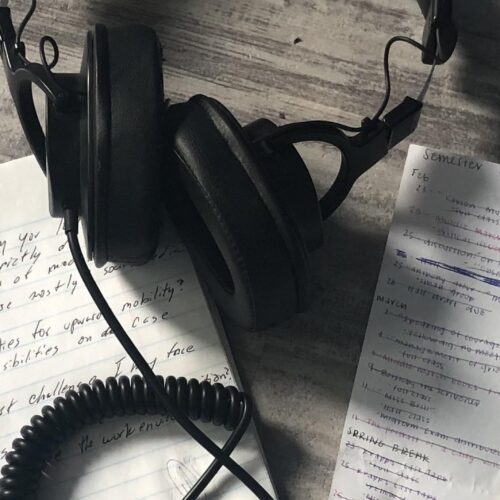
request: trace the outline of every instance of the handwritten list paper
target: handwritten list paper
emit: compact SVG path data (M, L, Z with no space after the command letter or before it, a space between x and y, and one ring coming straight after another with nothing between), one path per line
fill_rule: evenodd
M19 430L44 406L79 384L110 376L131 375L139 373L111 333L84 287L75 268L59 221L48 218L46 181L32 157L0 166L0 409L0 458L2 462ZM235 384L234 374L188 255L172 230L168 232L151 263L145 266L109 265L93 273L106 298L157 374L191 377L227 385ZM211 461L211 457L168 417L139 416L114 419L85 429L64 445L46 471L47 479L43 480L42 499L178 499L184 496ZM254 431L249 431L233 455L271 493L272 489ZM255 497L223 468L207 491L207 498L238 499ZM221 446L227 438L228 432L208 425L201 426Z
M500 498L500 433L497 426L500 406L500 165L411 145L405 169L393 223L389 236L343 434L330 500L491 500Z

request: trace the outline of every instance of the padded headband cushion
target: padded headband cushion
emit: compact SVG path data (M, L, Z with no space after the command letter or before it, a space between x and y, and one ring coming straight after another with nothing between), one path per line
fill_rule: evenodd
M109 84L107 96L110 103L98 103L96 107L96 124L97 158L95 162L95 216L96 226L94 259L99 267L109 261L133 263L143 263L150 259L156 248L158 236L160 205L159 179L160 167L163 163L161 125L163 109L163 85L161 49L156 34L152 29L141 26L108 29L101 27L96 38L96 81ZM103 78L98 72L108 70L108 78ZM106 92L99 88L102 100L106 98ZM108 62L100 65L99 57Z
M246 329L259 330L286 319L305 306L310 289L307 253L291 221L277 203L260 172L250 144L234 117L217 101L201 96L195 96L188 103L172 107L166 120L174 123L173 146L181 186L174 188L171 182L167 205L197 264L218 304L231 318Z

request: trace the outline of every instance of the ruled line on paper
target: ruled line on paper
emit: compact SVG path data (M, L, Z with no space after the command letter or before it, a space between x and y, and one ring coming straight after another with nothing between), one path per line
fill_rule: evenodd
M194 334L199 332L203 330L208 327L212 326L208 323L201 326L191 330L185 330L184 335L179 335L178 338L183 338L186 333L190 334ZM95 362L98 363L114 359L117 355L112 355L107 358L100 358ZM135 328L135 330L139 330L143 329L148 328L148 325L143 325ZM193 313L203 309L202 307L191 310L186 314ZM45 379L39 379L40 382L44 382L51 379L55 376L50 376ZM19 386L13 389L17 391L24 388L29 385ZM87 348L92 346L87 344L87 345L81 346L77 349L82 349ZM10 389L9 391L0 393L0 397L12 391ZM163 339L158 341L149 345L155 345L165 340ZM95 342L104 342L108 339L102 339ZM173 337L166 337L167 340L171 340ZM145 343L142 347L149 347ZM90 366L93 364L88 364L85 366ZM119 351L120 347L116 346ZM62 372L63 375L66 372ZM62 375L60 374L55 377ZM95 347L95 343L93 344Z
M153 280L140 287L134 288L130 288L124 291L120 291L110 296L108 294L108 299L113 299L120 296L141 291L141 289L157 284L157 280ZM93 301L87 301L89 302L82 303L70 309L66 309L65 313L71 312L88 307L94 307L97 312L97 309ZM13 330L14 329L25 327L31 324L36 320L26 323L20 324L4 329L2 329L0 333L5 333ZM192 276L192 273L188 273L184 275L178 274L166 278L161 281L168 281L175 277L184 276ZM44 315L44 319L47 320L59 315L56 311L53 315ZM104 281L112 278L105 278L101 281ZM196 286L192 291L197 290ZM139 308L138 307L133 309L135 310ZM121 313L118 311L117 315ZM37 302L31 302L32 304ZM14 308L8 310L14 310ZM184 293L184 291L179 293Z
M60 486L75 480L76 477L80 478L91 475L96 472L102 472L118 465L126 464L132 460L146 456L154 452L162 451L166 451L176 447L180 444L189 444L192 439L188 436L183 435L180 437L173 438L169 433L169 429L166 429L163 439L169 439L169 443L164 443L150 448L146 451L141 451L125 458L119 456L113 458L113 460L104 465L100 465L99 469L95 469L89 468L85 473L51 482L50 487L46 490L56 489ZM75 461L82 456L82 451L65 457L64 461L68 462ZM249 437L244 437L241 441L242 446L248 446L254 443ZM165 427L175 423L174 420L162 417L165 421ZM83 452L90 455L94 451L98 453L103 451L92 448ZM199 459L201 458L206 459L207 457L206 452L190 458ZM161 427L156 427L153 432L157 431ZM158 416L155 420L159 420ZM160 471L160 468L155 471Z
M202 352L208 350L218 347L218 342L216 341L211 343L207 344L200 348L198 348L198 352ZM15 413L25 411L31 409L32 405L20 406L16 406L16 410L8 412L10 415L14 415ZM164 340L160 340L151 344L143 345L142 348L144 349L152 347L164 342ZM0 441L19 432L15 431L9 434L0 435ZM153 365L156 367L160 366L165 363L167 363L171 360L166 360L162 361L158 361ZM39 382L46 382L55 378L59 378L64 375L65 371L64 373L59 375L55 377L51 377L48 379L42 380ZM101 360L96 363L101 363L105 361L116 359L116 355L106 359ZM190 373L185 374L194 376L200 372L200 370L197 370ZM202 371L217 365L218 364L207 367L202 367L201 370ZM20 389L15 387L15 389L3 394L9 394L15 391ZM174 338L169 339L172 340L176 340L175 336ZM178 339L182 338L180 335ZM138 375L138 370L136 370ZM201 328L197 330L201 330Z

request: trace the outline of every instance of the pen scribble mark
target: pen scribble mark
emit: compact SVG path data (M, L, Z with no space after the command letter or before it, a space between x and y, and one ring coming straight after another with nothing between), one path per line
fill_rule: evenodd
M463 268L425 258L418 258L417 260L422 263L446 270L468 277L482 282L496 287L500 287L500 280L486 276L480 274Z

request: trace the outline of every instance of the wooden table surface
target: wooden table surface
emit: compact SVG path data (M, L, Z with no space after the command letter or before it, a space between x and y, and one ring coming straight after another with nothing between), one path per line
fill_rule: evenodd
M28 27L25 36L32 58L36 58L35 45L42 34L55 36L61 47L60 71L78 71L87 26L99 21L112 25L140 22L158 29L165 51L165 88L173 102L181 101L198 92L222 100L244 124L262 116L280 123L309 119L331 119L358 125L363 117L373 114L383 96L382 54L387 38L398 33L421 38L423 22L416 0L40 0L38 13ZM327 499L346 411L409 142L404 142L361 180L340 210L325 225L325 247L311 256L315 291L311 309L280 326L258 334L247 334L228 324L228 332L243 380L257 402L257 424L280 498L301 499ZM500 162L500 69L497 56L500 51L499 19L500 3L494 0L457 0L457 16L462 35L453 61L438 70L418 129L411 141ZM415 49L397 46L391 56L395 103L406 95L417 95L429 69L421 65ZM0 80L0 162L29 154L3 76ZM332 166L335 156L320 147L305 150L319 190L325 188L336 171ZM11 0L17 23L30 2Z

